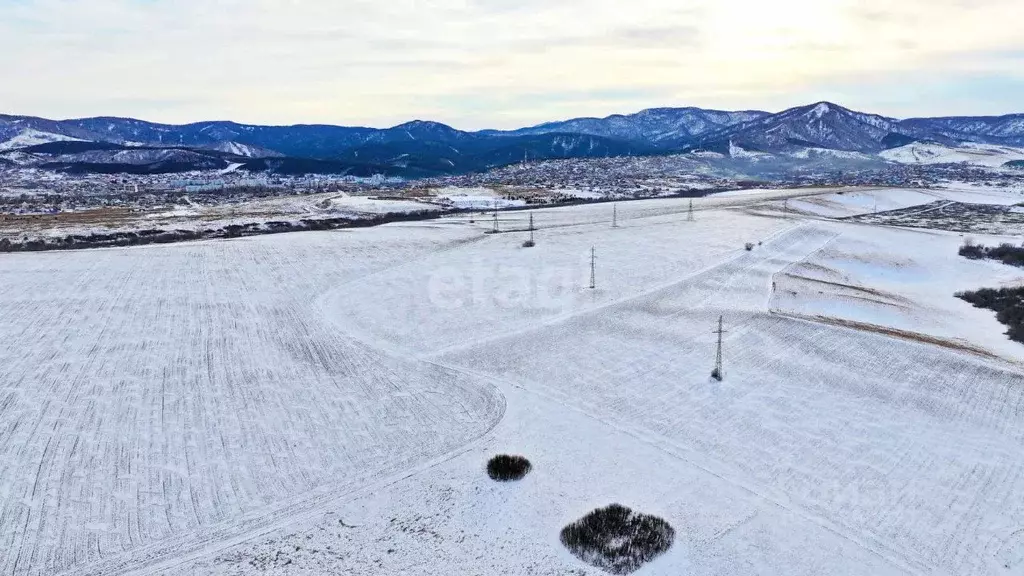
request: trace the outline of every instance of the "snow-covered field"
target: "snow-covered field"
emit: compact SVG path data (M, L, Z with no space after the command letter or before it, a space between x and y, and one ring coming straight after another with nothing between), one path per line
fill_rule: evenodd
M1024 149L1004 146L973 143L963 143L956 147L935 143L915 142L904 146L883 151L878 155L889 161L907 164L936 164L959 163L971 165L998 168L1011 161L1024 159Z
M298 222L305 219L316 220L335 218L363 219L386 214L438 213L441 209L435 204L420 201L352 195L332 192L315 194L261 198L235 203L199 204L184 198L177 204L137 211L123 210L114 219L106 208L51 213L48 219L24 218L16 222L10 221L0 227L0 238L19 239L26 235L48 238L61 238L68 235L108 234L114 232L134 232L150 229L198 231L223 228L230 225L262 224L268 222Z
M677 530L675 546L636 574L886 575L891 574L1006 575L1024 572L1024 420L1024 347L1006 340L993 316L952 297L958 289L1024 282L1015 269L957 257L958 234L889 228L827 219L926 204L940 195L984 194L968 190L780 190L697 199L691 222L688 199L619 203L615 229L609 204L537 210L536 248L524 248L527 212L502 213L499 234L468 216L350 231L292 234L168 246L0 256L0 541L2 574L602 574L568 554L557 538L562 527L598 507L617 502L667 519ZM483 472L484 462L496 452L523 453L535 468L520 484L494 484ZM726 381L710 381L718 316L725 318ZM596 290L589 290L592 247L597 253ZM993 202L1010 203L1015 192L990 192Z
M457 241L457 237L422 236L407 239L400 229L376 232L387 251L352 234L289 235L285 242L256 241L185 244L154 250L113 250L0 258L0 364L5 368L0 387L0 515L0 574L108 573L168 554L179 554L237 534L257 530L280 517L307 514L366 480L401 471L466 445L499 421L505 400L486 382L430 364L384 354L332 329L306 304L320 292Z
M928 205L935 202L955 202L971 204L985 204L999 206L1008 206L1024 202L1024 190L1013 188L980 187L956 183L952 183L942 187L923 189L865 188L838 191L831 193L786 197L775 191L765 191L771 194L763 204L755 207L754 213L778 213L782 212L792 215L832 218L846 218Z

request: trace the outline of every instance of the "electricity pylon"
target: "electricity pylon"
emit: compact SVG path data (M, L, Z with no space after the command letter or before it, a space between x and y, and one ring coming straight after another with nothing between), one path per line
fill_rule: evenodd
M715 332L718 336L716 362L715 367L712 373L712 378L720 382L724 379L723 360L723 336L726 332L723 326L724 317L720 316L718 328Z
M596 247L592 247L591 260L591 264L590 289L596 289Z

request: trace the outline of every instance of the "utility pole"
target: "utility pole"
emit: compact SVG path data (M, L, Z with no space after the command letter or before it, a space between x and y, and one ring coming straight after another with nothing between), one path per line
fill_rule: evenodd
M726 331L724 330L723 323L724 317L720 315L718 330L714 332L718 335L717 346L716 364L712 374L712 378L720 382L724 379L723 362L723 336Z
M687 220L691 222L695 220L694 216L693 205L693 200L692 197L689 201L688 217Z
M614 228L618 228L617 217L617 204L613 204L613 220L612 227Z
M498 206L497 200L496 199L494 205L493 222L493 226L492 233L496 234L499 233Z
M596 289L596 247L592 247L591 260L591 264L590 289Z

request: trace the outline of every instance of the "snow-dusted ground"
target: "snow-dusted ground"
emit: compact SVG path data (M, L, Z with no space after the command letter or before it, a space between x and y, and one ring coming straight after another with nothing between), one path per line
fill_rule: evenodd
M942 187L925 189L872 188L852 189L800 197L792 196L780 196L778 192L771 196L766 197L767 202L755 208L756 213L776 213L787 213L800 216L815 216L827 218L842 218L903 209L918 206L924 206L938 201L1008 206L1024 202L1024 190L1013 188L980 187L956 183L952 183Z
M998 323L993 312L978 309L950 295L956 292L987 287L1014 286L1024 283L1024 277L1018 269L993 261L973 261L962 258L950 258L964 242L963 235L938 231L915 231L868 226L835 225L832 229L841 234L825 248L776 276L777 291L773 294L772 310L807 316L818 316L886 327L945 339L950 346L967 345L1012 359L1019 357L1024 349L1004 336L1005 327ZM988 245L1018 241L1011 237L993 237L974 235L973 240Z
M93 233L129 232L150 229L197 231L222 228L231 225L260 224L273 221L297 222L307 218L312 220L338 218L360 219L383 214L435 213L440 212L439 206L426 202L331 193L285 196L256 199L238 203L198 204L185 199L182 203L135 212L121 213L116 220L109 218L106 208L58 213L52 219L20 221L17 227L10 223L0 230L0 238L19 239L24 235L58 238L73 234L86 236Z
M889 161L907 164L938 164L957 163L998 168L1011 161L1024 159L1024 149L1004 146L973 143L964 143L955 147L935 143L915 142L904 146L883 151L878 155Z
M433 365L381 353L331 328L306 304L320 292L404 260L457 243L459 237L422 234L406 239L407 231L386 228L375 233L389 248L384 251L355 234L289 235L284 242L255 241L184 244L164 248L4 256L0 264L0 363L4 368L0 399L0 574L109 573L170 554L178 554L260 528L284 515L290 518L312 512L367 480L399 471L466 445L498 422L505 402L486 382Z
M501 214L501 235L484 235L493 223L464 217L343 232L293 234L156 247L0 257L0 462L0 574L601 574L567 554L557 539L560 528L596 507L618 502L667 519L677 530L676 546L636 574L884 575L889 574L1006 575L1024 571L1024 420L1024 347L1005 340L994 316L953 298L954 290L1019 282L1016 269L960 259L957 234L895 229L822 219L872 211L877 200L865 191L765 191L698 199L690 222L688 199L619 203L616 229L607 204L535 211L537 247L523 249L527 212ZM519 484L494 484L482 472L488 456L505 451L528 455L535 470ZM933 202L935 194L976 192L894 190L872 192L880 203L908 206ZM726 320L726 380L709 381L718 316ZM786 198L810 194L806 210L764 210ZM589 290L591 247L597 247L597 290ZM1008 203L1012 192L989 194Z

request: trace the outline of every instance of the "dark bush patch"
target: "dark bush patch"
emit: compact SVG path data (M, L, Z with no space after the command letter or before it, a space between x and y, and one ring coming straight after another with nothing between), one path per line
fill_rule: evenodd
M531 463L526 458L521 456L500 455L492 458L487 465L487 472L491 479L500 482L504 482L521 480L531 471L532 467Z
M984 248L980 246L972 244L964 244L959 251L959 255L972 260L978 260L986 258L986 252Z
M966 301L978 308L987 309L997 312L997 319L1003 324L1009 327L1007 334L1011 340L1024 343L1024 287L1018 288L982 289L977 291L956 293L956 297Z
M988 247L980 245L976 245L969 242L961 247L958 254L971 260L990 259L998 260L1005 264L1020 267L1024 267L1024 248L1007 243L1002 244L996 247Z
M653 516L636 513L624 506L614 504L605 508L598 509L563 529L560 536L561 542L577 557L584 562L613 574L630 574L668 550L672 546L675 536L674 529L663 519Z

